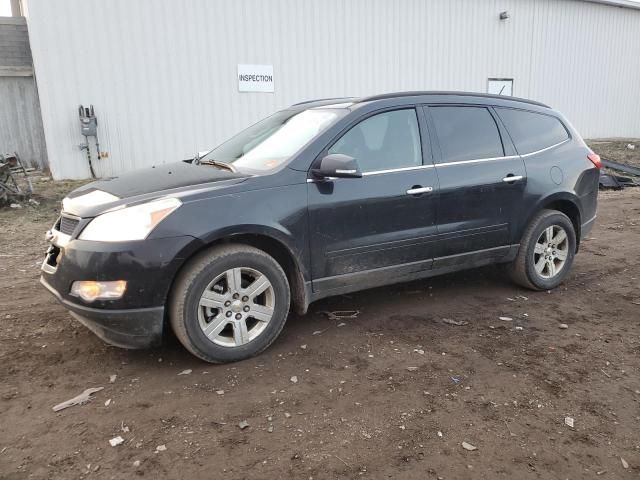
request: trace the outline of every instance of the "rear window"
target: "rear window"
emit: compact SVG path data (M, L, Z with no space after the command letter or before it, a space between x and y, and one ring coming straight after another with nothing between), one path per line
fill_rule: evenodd
M441 162L450 162L499 157L504 156L503 146L497 125L493 117L487 109L483 107L449 106L428 107L433 119L441 150L442 156Z
M567 140L569 136L563 124L555 117L543 114L520 110L504 108L496 108L496 111L504 123L512 139L519 154L526 154L547 148Z

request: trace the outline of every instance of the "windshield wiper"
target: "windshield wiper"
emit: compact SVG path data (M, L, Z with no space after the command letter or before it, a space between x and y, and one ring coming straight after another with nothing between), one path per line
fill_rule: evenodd
M231 164L215 160L199 160L198 163L200 165L211 165L219 167L228 170L233 173L235 173L238 171Z

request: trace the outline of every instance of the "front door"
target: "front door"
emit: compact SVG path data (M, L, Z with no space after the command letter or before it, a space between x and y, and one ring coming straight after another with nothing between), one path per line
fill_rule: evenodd
M313 288L315 292L338 289L357 283L364 286L372 282L362 281L373 272L377 275L393 276L430 268L436 234L437 182L429 145L423 116L413 106L369 115L354 125L326 150L324 154L339 153L349 155L358 161L364 177L349 179L312 180L308 184L308 197Z
M429 106L427 110L439 147L436 151L436 169L440 184L440 199L438 213L438 230L440 238L436 268L452 264L463 263L483 255L488 258L498 258L508 253L514 217L521 203L526 182L526 173L523 160L517 155L503 126L498 122L490 108L482 106L445 106Z

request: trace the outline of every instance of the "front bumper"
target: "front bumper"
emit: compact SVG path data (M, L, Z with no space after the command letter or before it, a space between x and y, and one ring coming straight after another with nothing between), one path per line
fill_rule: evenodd
M93 242L67 238L61 242L59 232L55 232L51 240L51 245L43 262L41 282L73 316L107 343L124 348L144 348L161 344L164 321L164 307L174 278L182 265L201 245L200 241L188 236L155 239L133 242ZM79 280L95 280L100 281L127 280L127 288L122 298L115 300L99 300L89 303L69 293L72 283Z
M164 307L141 308L137 309L109 310L91 308L72 303L64 299L42 276L40 281L71 314L75 318L97 335L102 340L112 345L123 348L145 348L159 345L162 339L164 316Z

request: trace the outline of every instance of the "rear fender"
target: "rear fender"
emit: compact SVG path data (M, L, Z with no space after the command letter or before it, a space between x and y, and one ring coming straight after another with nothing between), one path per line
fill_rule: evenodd
M541 198L524 214L523 220L518 226L516 238L521 244L521 238L525 230L530 223L535 214L544 209L551 209L559 211L568 216L572 222L576 235L576 252L579 246L581 235L581 227L583 219L583 212L580 200L576 195L570 192L560 191Z

